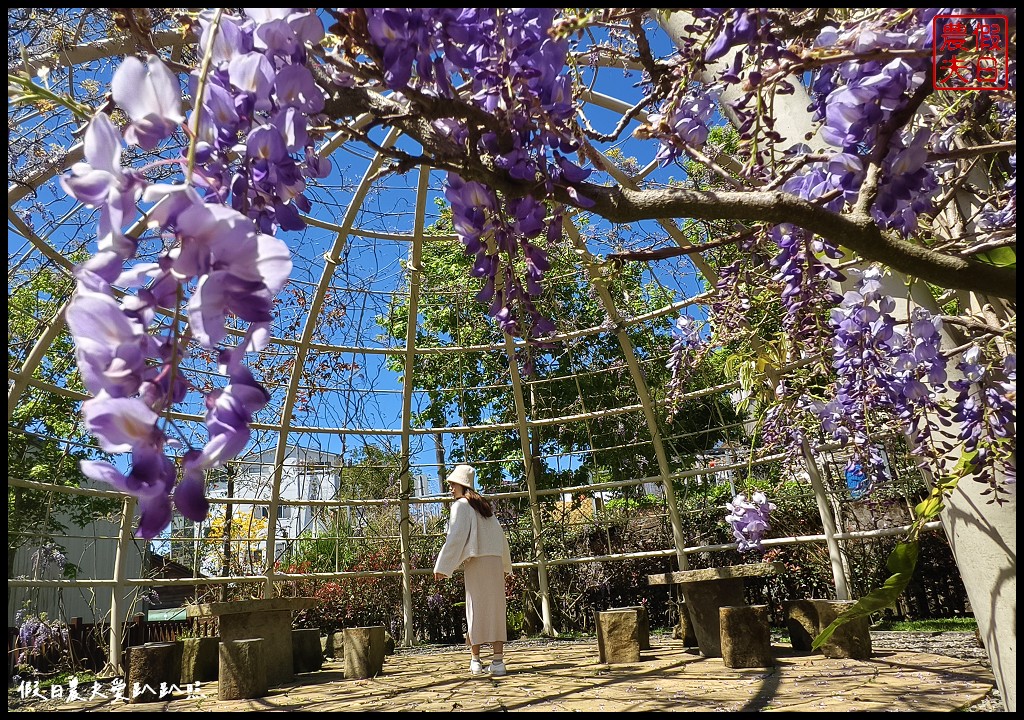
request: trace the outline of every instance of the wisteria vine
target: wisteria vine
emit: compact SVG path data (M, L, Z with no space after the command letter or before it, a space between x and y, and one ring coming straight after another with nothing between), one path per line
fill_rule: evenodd
M941 121L917 125L913 115L931 86L932 19L939 9L889 10L876 13L868 20L819 27L805 46L784 32L796 18L781 22L770 9L695 10L681 53L687 100L652 118L642 133L661 139L660 160L670 162L703 143L708 113L701 99L717 98L724 86L740 88L727 107L737 120L740 139L751 151L739 177L754 185L766 183L837 213L868 213L880 228L910 239L935 221L941 176L953 166L938 159L950 150L965 106L950 117L947 131ZM794 360L829 348L835 378L821 400L822 373L803 386L786 381L773 384L761 408L762 440L789 447L795 453L808 436L803 426L818 421L826 436L850 449L847 473L862 478L856 493L861 498L886 480L887 464L872 435L894 424L906 432L921 465L946 478L968 475L987 483L998 501L1001 483L1015 481L1013 430L1015 426L1015 355L1011 341L999 353L971 343L953 372L950 351L941 349L942 319L921 307L914 309L908 322L899 324L892 315L896 301L881 292L880 271L871 267L854 284L831 265L845 254L829 243L787 224L770 227L742 241L738 260L722 266L710 319L718 343L728 343L742 334L749 309L771 280L777 288ZM821 127L815 137L783 139L774 129L774 117L762 110L771 93L792 93L792 75L809 72L810 111ZM1010 154L1010 178L976 218L981 237L992 243L1015 234L1015 155ZM788 139L787 158L780 163L761 150ZM762 271L767 235L777 252L767 264L777 272L772 277ZM955 437L946 437L941 430L953 420L960 424ZM677 339L669 365L676 374L680 357ZM1009 123L1013 123L997 96L994 109ZM838 295L842 283L854 289Z
M207 62L189 78L196 107L185 120L177 78L159 57L126 58L112 77L112 99L131 119L122 134L105 112L92 117L85 134L85 158L60 180L71 197L98 211L97 254L76 268L77 287L66 314L84 384L93 397L82 404L85 423L106 453L131 453L127 474L105 460L82 461L83 474L137 497L140 515L137 535L152 540L170 523L173 504L184 517L198 521L206 518L205 472L227 462L243 450L251 438L250 423L271 397L244 364L244 356L267 346L274 298L287 282L292 269L291 250L274 233L303 227L299 213L310 208L303 193L305 177L324 177L330 166L314 153L307 128L311 118L323 108L324 97L306 64L306 45L323 39L323 23L309 11L251 9L242 18L211 11L201 15L199 43ZM191 392L202 391L185 379L181 366L193 341L216 354L225 385L205 394L207 441L202 447L183 447L168 413ZM187 151L176 159L185 181L174 184L146 182L143 171L121 167L122 141L152 151L181 128L188 134ZM139 201L148 205L143 224L163 245L156 262L137 262L139 239L125 228L139 219ZM229 317L249 324L243 338L233 343L227 341ZM167 451L183 448L178 463Z
M485 184L448 172L445 194L451 205L456 233L475 260L471 275L484 278L484 288L475 296L504 333L539 340L553 333L556 326L536 306L545 272L549 269L548 248L562 239L563 209L547 199L555 187L563 188L585 205L573 187L592 173L569 158L579 147L571 122L574 112L571 81L565 69L569 42L552 32L556 11L548 8L474 8L460 9L352 8L344 10L345 27L358 26L364 14L372 52L379 57L385 84L396 92L439 99L454 99L459 92L487 123L480 129L464 118L452 117L433 121L436 127L460 152L482 157L514 179L531 183L537 188L518 197L504 197ZM463 78L467 86L460 91L453 86L453 78Z

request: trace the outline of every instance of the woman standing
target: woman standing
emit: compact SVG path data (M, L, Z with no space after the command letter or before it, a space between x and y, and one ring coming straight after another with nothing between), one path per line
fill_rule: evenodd
M505 575L512 572L510 549L503 530L496 518L490 503L474 489L475 471L472 466L463 464L455 467L447 479L456 502L452 504L447 536L434 567L434 579L449 577L462 565L464 570L466 594L467 639L471 649L470 674L479 675L485 672L480 657L480 647L488 643L492 648L492 659L489 670L492 676L504 676L506 671L503 659L503 646L507 638Z

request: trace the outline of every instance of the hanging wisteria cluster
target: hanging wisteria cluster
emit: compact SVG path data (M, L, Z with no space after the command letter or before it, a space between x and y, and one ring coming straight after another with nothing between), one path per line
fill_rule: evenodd
M536 189L517 197L505 197L487 185L449 172L445 194L452 206L454 226L468 253L475 257L472 275L486 280L477 296L501 330L514 336L542 338L554 332L554 324L540 312L535 301L542 291L540 283L549 266L548 248L562 238L563 208L546 200L557 186L586 205L573 188L591 174L569 158L580 147L570 123L574 115L571 81L565 70L568 41L552 33L556 10L544 8L417 8L345 9L347 15L364 15L372 45L370 52L379 56L385 84L397 93L422 94L434 99L454 99L457 93L479 111L475 119L486 118L485 127L477 128L464 118L446 118L435 121L435 126L459 152L489 159L494 168L507 172L512 179L532 183ZM455 78L464 80L466 88L452 86Z
M654 137L659 140L660 146L656 158L663 167L676 159L684 156L687 147L699 150L703 148L708 138L713 117L717 106L718 94L714 88L705 88L702 92L691 91L667 101L661 112L652 114L648 118L649 129L645 129L639 133L639 137Z
M323 177L330 167L314 154L306 125L323 108L324 98L306 64L306 44L323 39L322 22L308 11L252 9L242 18L213 12L202 15L200 44L208 64L189 78L196 107L185 121L178 79L158 57L126 58L112 78L112 99L131 119L123 135L105 113L95 115L85 133L85 160L60 180L71 197L98 211L98 253L76 268L77 288L66 314L83 380L92 397L83 404L84 421L105 452L131 454L127 473L106 461L82 461L83 473L137 497L140 511L139 536L152 539L170 523L173 503L186 518L198 521L206 518L205 473L235 457L250 441L249 424L270 398L243 362L246 352L262 350L268 341L274 298L286 283L292 270L291 250L273 233L303 227L299 212L310 208L303 193L305 177ZM194 390L180 370L192 341L215 353L226 384L205 394L207 441L204 447L183 447L179 464L167 452L183 446L180 438L172 437L171 409ZM121 167L122 141L152 151L184 125L189 140L186 153L173 161L180 165L185 182L149 184L141 171ZM143 224L164 245L156 262L136 262L139 239L126 228L138 219L140 201L148 205ZM231 317L249 323L244 337L229 344L227 324Z
M738 86L742 92L729 103L743 142L756 149L786 139L795 162L781 168L766 154L754 153L742 171L754 183L772 182L788 193L838 213L867 211L878 226L908 239L921 231L923 218L934 216L940 175L951 167L931 156L949 151L956 123L944 132L942 122L915 127L912 112L931 84L932 9L881 11L868 20L821 28L810 46L800 47L767 9L696 10L681 52L692 81L683 108L702 108L694 93L717 98L722 87ZM996 476L1013 483L1014 392L1008 387L1016 373L1013 347L994 354L972 344L958 365L963 380L946 377L952 358L940 348L942 319L919 307L902 326L893 318L894 299L881 294L877 269L868 270L845 296L835 292L846 278L828 264L845 256L833 244L785 223L768 229L767 236L779 250L770 261L784 311L783 327L803 358L831 345L835 375L832 398L818 400L818 389L777 382L761 408L761 439L796 449L807 439L803 426L817 416L828 436L851 449L847 472L863 477L861 496L886 479L887 463L871 436L896 423L907 432L920 463L940 472L954 472L950 460L963 451L971 459L956 471L996 485ZM721 268L711 319L720 342L741 335L751 298L765 290L760 269L764 241L747 239L738 260ZM810 111L821 130L812 138L781 138L774 128L774 117L762 110L768 87L778 94L792 92L791 73L810 69ZM670 124L660 115L652 116L652 134L663 138L659 159L668 162L702 139L699 114ZM992 239L1014 236L1015 181L1012 177L980 214L977 226ZM947 439L939 430L952 419L961 422L959 436ZM728 68L713 64L733 51ZM878 166L869 188L870 165Z
M1016 364L1015 354L1009 354L1000 362L987 362L976 345L965 352L956 368L964 377L949 384L958 392L954 417L962 425L957 439L963 443L963 451L971 467L983 481L990 483L997 492L999 479L992 470L998 469L1008 483L1015 483L1015 428Z
M678 317L672 332L673 340L666 366L671 373L671 377L667 387L670 400L670 405L667 412L669 420L678 412L680 405L679 399L687 390L686 378L689 370L698 363L703 352L707 347L707 343L700 331L700 327L693 318L685 315Z
M737 542L737 550L741 552L758 551L763 552L762 540L770 527L770 513L776 509L774 503L769 502L765 494L759 491L754 491L748 501L746 493L738 493L731 502L726 503L728 513L725 518L726 522L731 526L734 538Z
M922 467L943 468L943 449L951 445L937 434L953 414L962 426L956 439L970 459L968 467L981 481L992 482L995 468L1010 482L1016 481L1010 438L1015 424L1015 354L1010 354L994 367L983 359L980 346L971 344L956 367L960 378L948 382L949 356L941 350L941 319L921 308L915 308L908 324L901 326L892 315L895 300L881 292L881 272L874 267L864 272L855 290L847 292L840 306L832 311L834 366L837 377L833 401L814 405L825 431L838 441L853 448L847 472L859 467L867 482L866 491L887 479L887 466L881 449L869 437L888 421L900 422L911 441L913 453L919 457ZM958 394L952 402L946 397L947 387Z
M822 309L832 307L840 298L832 289L843 276L821 258L839 259L843 255L829 243L821 238L788 224L773 227L769 235L779 249L778 253L768 264L778 270L772 279L782 285L780 297L786 314L783 320L783 327L797 343L809 352L815 352L827 334L821 323Z

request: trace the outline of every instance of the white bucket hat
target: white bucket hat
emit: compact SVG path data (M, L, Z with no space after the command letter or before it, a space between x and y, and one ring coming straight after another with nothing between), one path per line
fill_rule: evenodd
M474 489L475 475L475 471L473 467L467 464L461 464L456 466L446 478L447 482L451 484L457 484L470 489Z

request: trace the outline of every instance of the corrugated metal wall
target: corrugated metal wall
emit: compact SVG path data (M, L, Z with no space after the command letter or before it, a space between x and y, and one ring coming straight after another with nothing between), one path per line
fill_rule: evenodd
M15 613L28 602L32 613L46 612L49 619L61 618L66 621L73 617L80 617L87 623L108 621L111 603L111 590L109 586L98 587L46 588L8 588L8 627L15 627ZM67 562L78 566L77 579L91 578L109 580L113 578L119 528L117 524L109 521L96 521L80 529L64 517L63 521L72 537L56 538L65 549ZM39 546L31 543L17 550L12 577L31 579L59 579L63 577L61 570L53 565L43 568L37 567L36 554ZM138 578L142 576L145 541L135 539L125 555L126 578ZM127 601L121 604L126 613L135 612L134 603L130 602L137 595L137 588L125 588L124 593Z

